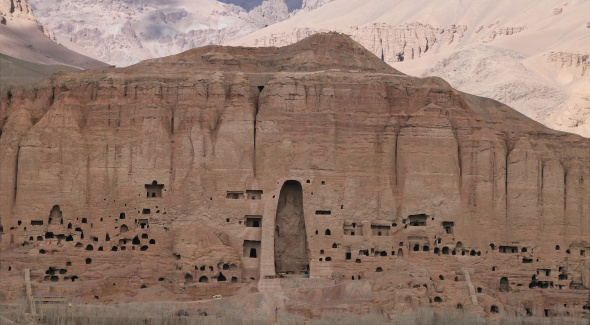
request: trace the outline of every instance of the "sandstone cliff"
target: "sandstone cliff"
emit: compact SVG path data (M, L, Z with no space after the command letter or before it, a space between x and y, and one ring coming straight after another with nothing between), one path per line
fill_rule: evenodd
M108 68L73 74L57 74L31 90L9 92L0 100L0 220L2 227L0 284L6 300L20 296L23 270L30 267L36 289L108 302L141 299L143 289L166 291L168 299L208 298L212 294L232 295L245 290L297 292L299 299L294 310L321 309L322 301L392 312L427 305L437 308L460 308L483 314L543 309L554 314L565 302L576 313L585 314L587 290L590 286L590 139L551 130L496 101L461 93L439 78L415 78L400 73L350 39L340 34L319 34L282 48L234 48L210 46L120 69Z

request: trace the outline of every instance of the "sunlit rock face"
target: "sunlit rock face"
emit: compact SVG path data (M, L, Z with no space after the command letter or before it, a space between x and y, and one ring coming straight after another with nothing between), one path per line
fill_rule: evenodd
M33 285L40 290L108 302L147 299L141 288L157 290L164 299L182 300L260 291L297 292L298 308L318 308L317 301L326 299L392 311L427 305L438 308L462 308L481 313L539 305L551 311L564 303L582 313L590 283L589 265L590 175L590 139L548 129L500 103L456 91L440 78L415 78L401 74L349 38L339 34L318 34L286 48L254 48L206 47L120 69L112 68L56 75L31 90L4 93L0 108L0 221L3 229L0 256L3 299L13 299L21 295L23 269L31 269Z

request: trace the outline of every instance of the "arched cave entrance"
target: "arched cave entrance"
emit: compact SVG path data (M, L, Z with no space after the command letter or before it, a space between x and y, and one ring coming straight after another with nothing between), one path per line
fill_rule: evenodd
M310 255L308 247L304 216L303 207L303 193L301 184L296 181L290 180L285 182L280 192L277 209L276 217L275 240L274 244L275 270L277 274L283 273L290 274L305 274L309 272L309 267Z

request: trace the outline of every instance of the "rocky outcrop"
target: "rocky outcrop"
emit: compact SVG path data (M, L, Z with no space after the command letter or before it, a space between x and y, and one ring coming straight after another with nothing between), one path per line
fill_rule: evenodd
M527 28L525 27L504 27L493 31L485 37L482 40L483 43L487 43L492 41L498 37L505 36L509 36L523 31Z
M446 28L438 28L430 25L418 23L405 24L400 26L394 26L383 23L360 27L351 27L343 32L361 44L384 61L391 64L407 60L417 59L428 52L438 50L442 47L461 42L467 27L462 25L458 26L453 25ZM328 30L316 30L307 28L295 29L289 34L272 34L268 37L259 38L254 41L254 46L284 46L303 39L319 32L328 32Z
M574 69L576 73L580 76L585 76L590 65L590 55L586 54L566 52L551 52L546 55L547 61L558 69L565 69L570 68Z
M41 292L61 292L85 301L120 301L128 297L140 297L141 288L167 293L162 296L188 300L268 290L286 291L280 303L290 305L296 295L300 300L291 309L317 312L338 306L373 308L384 313L423 307L462 309L486 315L501 310L522 313L532 305L551 312L566 304L581 315L588 296L590 258L590 139L550 130L499 102L458 92L440 78L415 78L400 73L343 34L319 34L283 48L234 48L210 46L120 69L108 68L76 74L58 74L32 90L8 93L0 101L0 221L2 226L0 283L5 299L14 299L22 290L23 269L31 268L33 285Z
M37 20L33 13L33 10L30 5L23 0L0 0L0 18L3 22L2 25L8 25L10 20L16 19L17 20L26 20L37 24L38 29L42 31L47 37L51 37L49 31L40 23Z

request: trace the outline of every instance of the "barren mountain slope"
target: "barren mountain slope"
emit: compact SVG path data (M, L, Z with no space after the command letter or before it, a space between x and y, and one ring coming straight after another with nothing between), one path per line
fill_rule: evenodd
M86 69L107 65L99 61L75 52L63 46L58 44L49 38L49 32L38 22L33 14L32 8L23 0L0 0L0 52L10 56L35 63L67 65Z
M19 86L28 87L45 79L50 75L59 71L73 72L81 70L69 66L59 65L50 65L34 63L22 60L0 53L0 92L8 88L15 86Z
M590 0L566 1L547 0L543 1L454 1L436 2L425 0L415 1L403 0L394 2L383 0L366 1L358 0L337 0L315 10L299 15L231 42L233 45L278 46L289 44L316 32L332 30L346 33L388 63L404 72L417 76L430 75L441 76L457 88L467 92L498 99L535 119L553 127L590 136L590 80L587 70L590 63Z
M69 47L78 47L92 52L102 60L118 66L126 66L147 59L175 54L195 47L220 43L246 35L256 30L289 18L288 3L283 0L247 1L237 2L252 10L247 10L241 7L212 0L181 0L172 2L163 0L131 1L109 0L69 0L54 2L31 0L32 4L38 14L40 21L50 29L57 41ZM307 0L299 4L299 9L292 14L311 10L327 2L326 0Z

